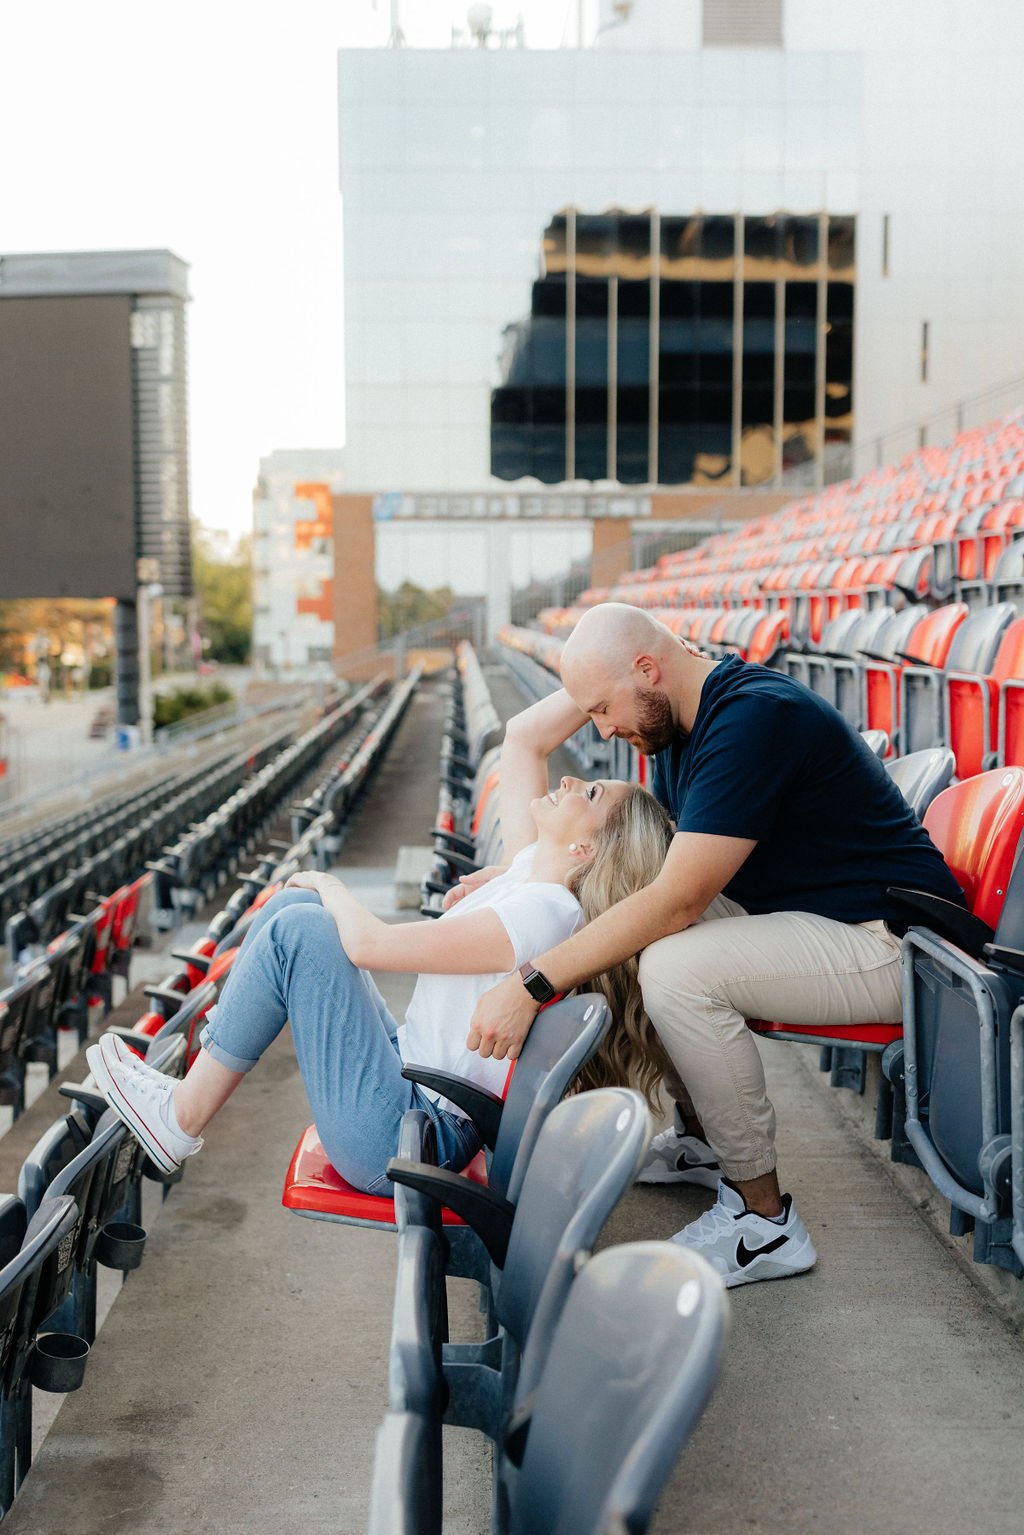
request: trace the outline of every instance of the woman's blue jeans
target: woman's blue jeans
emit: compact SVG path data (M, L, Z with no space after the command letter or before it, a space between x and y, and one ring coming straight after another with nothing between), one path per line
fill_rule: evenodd
M417 1085L403 1078L394 1020L372 978L349 960L334 922L312 890L286 889L271 899L255 917L200 1039L211 1057L233 1071L248 1072L290 1020L297 1059L318 1132L330 1162L346 1181L367 1192L382 1192L387 1186L385 1166L396 1153L401 1118L410 1107L426 1110L436 1126L439 1164L460 1171L478 1151L481 1142L472 1122L437 1106Z

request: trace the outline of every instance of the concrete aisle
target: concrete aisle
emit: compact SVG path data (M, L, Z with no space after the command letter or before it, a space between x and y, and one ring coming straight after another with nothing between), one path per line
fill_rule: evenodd
M394 1248L386 1235L304 1222L278 1206L283 1171L309 1115L289 1044L284 1038L211 1129L207 1145L165 1207L144 1263L110 1311L81 1391L66 1400L8 1522L13 1535L175 1535L195 1531L263 1535L286 1526L304 1535L357 1535L365 1529L374 1429L383 1411ZM1024 1348L846 1123L794 1047L768 1046L764 1049L780 1123L784 1175L819 1246L820 1267L808 1277L735 1292L727 1361L719 1389L671 1483L654 1527L657 1535L944 1535L974 1526L996 1535L1019 1530L1024 1477L1019 1451ZM383 905L397 844L422 841L435 804L440 711L429 691L416 700L341 856L354 888ZM481 1535L486 1529L486 1456L474 1435L446 1430L449 1509L445 1535ZM647 1189L631 1192L606 1232L606 1242L668 1236L707 1203L702 1192ZM452 1330L470 1336L477 1320L470 1287L458 1285ZM387 995L400 1008L409 986L395 978Z

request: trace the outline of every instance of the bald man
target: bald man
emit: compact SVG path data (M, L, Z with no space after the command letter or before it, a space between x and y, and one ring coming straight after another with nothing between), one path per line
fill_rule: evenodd
M837 710L792 678L730 656L717 663L686 646L646 612L619 604L604 604L585 613L564 647L558 728L563 741L590 718L604 738L623 738L654 760L653 790L673 818L677 829L660 878L531 963L554 991L566 991L638 952L644 1004L678 1076L674 1126L656 1139L642 1180L718 1187L718 1202L673 1239L701 1251L730 1286L805 1272L816 1262L815 1248L789 1194L781 1194L776 1168L775 1123L758 1048L744 1021L755 1017L811 1026L901 1020L900 912L886 893L890 885L914 888L963 904L962 893L933 844L874 755ZM517 1056L539 1005L516 973L482 997L467 1042L485 1056Z

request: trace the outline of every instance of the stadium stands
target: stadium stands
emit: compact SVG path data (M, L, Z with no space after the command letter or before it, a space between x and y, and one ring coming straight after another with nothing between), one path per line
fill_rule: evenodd
M996 930L993 954L1015 947L998 926L1020 833L1018 769L1024 760L1021 706L1024 675L1024 414L1017 413L855 480L828 487L767 516L626 575L613 587L581 594L577 608L544 611L537 630L508 629L501 637L508 668L530 698L558 686L560 642L589 605L609 598L647 608L681 638L714 656L736 651L746 659L784 669L830 701L886 755L887 766L963 883L977 921L951 930L943 914L914 912L905 950L908 1028L826 1030L751 1019L759 1035L816 1042L835 1085L866 1089L866 1050L884 1057L875 1133L888 1138L895 1113L894 1159L920 1160L953 1209L953 1230L977 1221L975 1257L1019 1273L1024 1219L1024 1062L1012 1087L1011 1039L1021 1041L1023 1025L1010 1022L1024 996L1024 967L991 961L996 980L989 982L981 950ZM960 1062L952 1078L931 1079L935 1058ZM937 1092L939 1131L931 1130L931 1092ZM971 1022L957 1029L951 996ZM990 992L1004 999L996 1024ZM913 1084L903 1104L908 1062ZM625 776L643 777L638 763Z

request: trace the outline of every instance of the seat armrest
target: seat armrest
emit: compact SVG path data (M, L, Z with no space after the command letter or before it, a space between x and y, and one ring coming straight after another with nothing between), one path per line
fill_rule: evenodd
M496 1143L503 1110L503 1100L497 1095L458 1075L411 1063L403 1065L401 1075L406 1079L437 1092L458 1105L472 1120L488 1149L493 1150Z
M208 972L212 959L212 955L199 954L188 951L171 949L171 957L179 960L198 970L204 975Z
M888 887L887 895L898 904L906 914L908 922L919 922L976 959L981 959L986 944L991 943L994 931L985 922L957 904L927 892L899 887Z
M1024 976L1024 950L1017 949L991 942L983 945L983 958Z
M59 1094L100 1114L105 1113L109 1106L104 1096L98 1090L75 1083L63 1083L58 1088Z
M499 1268L504 1267L515 1211L511 1203L487 1187L450 1171L398 1158L391 1158L387 1164L386 1171L389 1180L415 1189L462 1217L480 1238L493 1262Z

